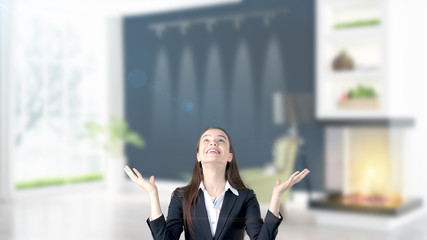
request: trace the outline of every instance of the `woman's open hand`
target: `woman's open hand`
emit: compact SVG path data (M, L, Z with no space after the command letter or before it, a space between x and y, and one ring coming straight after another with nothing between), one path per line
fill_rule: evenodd
M280 179L278 179L276 180L276 184L273 190L273 193L278 194L278 196L282 196L284 192L285 192L295 184L299 182L310 172L308 169L305 169L301 172L297 171L290 176L288 180L282 183L281 183Z
M152 220L160 216L162 213L159 199L157 186L155 184L154 180L154 176L151 176L149 181L147 181L143 178L141 174L137 169L133 168L133 172L130 167L126 165L124 168L125 171L131 180L146 191L148 193L150 200L150 219Z
M130 179L143 189L150 195L156 195L158 194L158 190L156 185L155 184L154 180L154 176L152 176L150 177L150 181L146 181L142 176L140 172L137 169L133 168L133 172L130 167L126 165L124 168L125 172L126 172Z

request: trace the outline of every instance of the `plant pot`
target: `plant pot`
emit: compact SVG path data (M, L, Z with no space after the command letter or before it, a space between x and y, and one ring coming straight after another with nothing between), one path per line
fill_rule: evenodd
M338 102L338 107L341 109L379 109L380 107L380 103L379 99L375 98L371 99L366 99L360 98L362 99L352 99L342 100Z

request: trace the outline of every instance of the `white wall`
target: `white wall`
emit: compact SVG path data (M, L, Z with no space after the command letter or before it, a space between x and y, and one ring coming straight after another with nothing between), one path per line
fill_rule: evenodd
M420 177L418 181L418 185L417 190L422 192L424 196L424 208L427 212L427 190L426 186L427 180L427 93L427 27L427 17L425 13L427 10L427 3L425 0L423 7L419 10L421 15L423 18L420 22L422 23L420 27L420 37L418 41L422 46L420 49L420 54L422 54L421 62L419 64L419 68L423 70L421 74L419 79L417 79L420 84L417 94L419 98L418 108L419 110L417 120L419 128L418 129L417 134L419 138L418 143L421 150L420 155L415 156L421 164Z
M426 186L427 180L427 93L427 22L427 17L425 13L427 9L427 2L422 0L413 0L409 1L405 1L405 4L412 4L416 3L423 6L412 10L411 14L417 17L417 23L412 26L408 26L408 28L415 28L418 33L417 35L413 37L411 44L416 47L418 51L415 52L413 57L417 60L412 68L414 72L407 75L406 77L415 78L415 88L414 92L407 92L407 97L411 98L415 111L415 127L408 137L410 139L407 146L411 149L412 157L410 168L406 169L407 177L409 177L409 194L415 196L421 196L423 199L424 210L427 211L427 190ZM400 81L405 82L405 78Z

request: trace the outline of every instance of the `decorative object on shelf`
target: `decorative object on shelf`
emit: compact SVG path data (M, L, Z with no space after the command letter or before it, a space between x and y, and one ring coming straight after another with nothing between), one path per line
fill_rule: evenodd
M126 143L133 145L141 149L145 147L145 140L137 133L132 131L125 120L115 117L111 117L107 124L103 124L95 122L86 122L84 125L84 132L81 137L90 140L97 146L102 148L107 153L108 157L106 177L106 181L107 187L110 193L117 193L121 191L125 178L122 170L126 163L125 158L123 155L123 148Z
M344 92L341 94L340 99L338 103L338 107L342 109L378 109L380 106L380 102L377 95L375 88L361 85L358 85L357 87Z
M374 19L363 19L351 21L343 22L338 23L334 24L333 28L336 29L341 29L358 27L371 26L373 26L380 25L381 21L377 18L372 18Z
M354 63L353 59L349 56L345 50L343 50L334 58L333 62L333 66L332 66L334 71L346 71L353 70L354 68Z

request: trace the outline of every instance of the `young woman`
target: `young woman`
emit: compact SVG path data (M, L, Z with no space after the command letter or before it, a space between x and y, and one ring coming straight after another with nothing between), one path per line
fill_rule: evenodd
M151 215L147 222L154 239L179 239L183 229L185 233L185 239L216 239L243 239L245 230L250 238L264 240L275 239L282 216L279 212L280 199L284 192L296 183L300 182L309 172L306 168L301 172L297 171L285 182L281 183L280 179L277 179L276 184L273 190L270 205L264 221L261 219L259 204L253 191L245 186L239 174L233 147L230 137L221 127L208 127L202 133L198 141L196 149L196 157L191 182L186 186L175 190L172 194L166 221L160 208L158 192L153 175L148 182L142 176L134 167L132 172L128 165L124 168L130 179L146 191L150 199Z

